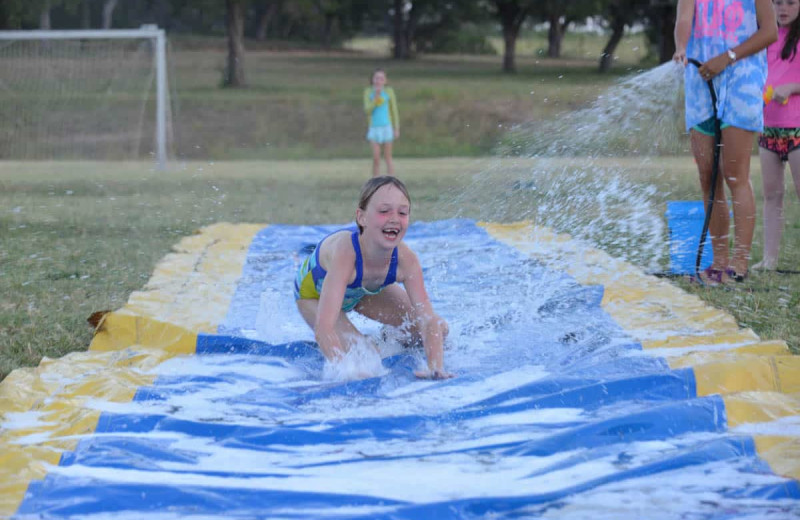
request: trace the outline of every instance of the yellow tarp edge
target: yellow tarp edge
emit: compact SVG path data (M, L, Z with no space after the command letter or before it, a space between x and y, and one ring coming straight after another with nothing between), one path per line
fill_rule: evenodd
M133 292L120 312L149 317L161 322L170 323L195 332L214 333L225 317L242 271L249 247L254 237L267 224L241 224L219 223L201 229L197 234L183 239L173 248L174 252L169 254L158 263L150 279L142 290Z
M151 384L154 378L143 371L161 363L169 354L158 350L138 349L134 346L123 351L109 352L75 352L58 359L44 359L37 368L14 371L0 386L0 408L3 412L3 428L0 433L0 516L12 515L17 509L31 480L45 478L47 465L58 465L62 452L73 450L81 438L95 431L100 412L91 407L91 400L98 399L110 402L129 402L139 387ZM9 428L15 421L17 413L27 426Z
M222 223L203 228L197 234L185 238L157 265L151 278L143 290L133 293L123 308L104 316L87 352L75 352L58 359L43 359L38 367L15 370L0 383L0 410L5 428L0 431L0 517L10 516L17 510L31 480L45 478L48 465L58 465L62 452L73 450L81 437L95 432L100 412L91 408L89 401L96 399L111 402L130 402L140 387L152 384L154 377L147 372L171 357L195 352L198 332L214 332L226 314L254 236L266 224L232 224ZM15 414L24 414L27 427L7 428L14 422Z
M794 437L766 435L762 435L754 437L757 451L760 457L765 460L776 473L794 478L796 480L800 479L800 439Z
M519 222L510 224L480 223L495 239L512 246L538 260L549 268L566 272L583 285L604 285L602 308L649 352L665 357L672 368L690 367L694 371L698 396L720 394L724 398L729 426L772 421L782 417L800 414L800 358L792 356L785 341L763 341L750 329L740 328L732 316L707 304L670 283L644 273L638 268L598 250L530 222ZM800 439L793 438L772 442L769 437L754 435L760 456L769 463L777 474L800 480Z

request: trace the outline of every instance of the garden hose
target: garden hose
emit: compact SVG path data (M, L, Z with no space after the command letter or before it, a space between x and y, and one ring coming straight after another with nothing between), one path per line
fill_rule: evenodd
M704 247L704 243L707 237L713 206L719 169L721 146L721 122L718 117L717 106L717 97L712 78L706 81L708 86L712 101L714 124L714 148L710 190L706 208L705 217L696 258L695 273L696 278L702 285L704 282L700 276L700 268ZM702 64L697 59L689 58L688 62L700 68Z

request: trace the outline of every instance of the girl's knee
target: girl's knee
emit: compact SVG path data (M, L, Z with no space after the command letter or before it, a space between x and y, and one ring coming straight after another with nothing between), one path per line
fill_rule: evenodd
M735 175L725 176L725 181L728 187L732 190L739 188L749 183L749 178L736 177Z
M782 203L784 198L784 191L782 190L768 191L764 193L764 200L769 203Z
M443 339L447 338L449 331L449 327L448 323L443 318L437 317L436 327L437 327L439 333Z

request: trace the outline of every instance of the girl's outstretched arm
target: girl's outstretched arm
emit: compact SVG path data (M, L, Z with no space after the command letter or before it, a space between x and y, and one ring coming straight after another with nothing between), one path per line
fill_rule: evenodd
M453 377L444 370L443 351L443 344L448 331L448 325L442 318L435 313L429 299L425 286L421 267L417 257L409 248L405 247L401 249L400 262L400 268L403 273L403 282L411 303L414 309L418 327L420 331L427 360L427 371L414 373L421 378L443 379Z
M346 346L342 344L336 329L346 288L355 260L355 254L351 246L348 252L347 243L341 240L333 244L334 250L326 269L327 273L323 282L317 311L316 322L314 328L315 338L323 354L329 362L339 361L347 351Z

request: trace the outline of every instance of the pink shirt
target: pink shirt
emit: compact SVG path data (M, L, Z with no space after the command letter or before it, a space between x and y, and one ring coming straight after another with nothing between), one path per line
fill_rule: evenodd
M790 83L800 83L800 47L790 61L782 60L780 56L788 35L788 27L779 27L779 35L777 41L768 46L767 50L768 70L767 80L765 88ZM764 124L769 127L790 128L800 127L800 95L794 94L789 97L788 103L784 105L773 101L764 106Z

